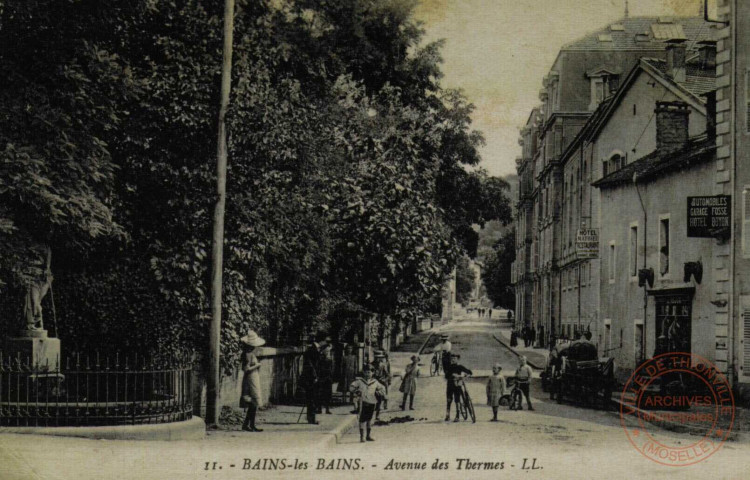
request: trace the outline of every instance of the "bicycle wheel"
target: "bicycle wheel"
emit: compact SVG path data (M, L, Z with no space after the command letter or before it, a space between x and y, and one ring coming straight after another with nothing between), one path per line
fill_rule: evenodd
M433 376L437 375L439 371L439 362L438 364L437 359L434 355L433 357L430 366L430 375Z
M465 421L468 417L468 413L466 405L462 394L460 401L459 402L459 409L460 413Z
M473 403L468 392L468 390L464 390L465 396L464 400L468 413L472 420L472 423L476 423L476 418L475 411L473 405Z

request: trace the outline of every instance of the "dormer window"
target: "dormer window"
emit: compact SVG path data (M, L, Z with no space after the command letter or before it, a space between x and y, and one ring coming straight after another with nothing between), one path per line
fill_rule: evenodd
M591 99L589 107L591 111L595 110L601 102L615 92L619 87L619 73L603 68L602 68L586 73L590 80L591 90Z

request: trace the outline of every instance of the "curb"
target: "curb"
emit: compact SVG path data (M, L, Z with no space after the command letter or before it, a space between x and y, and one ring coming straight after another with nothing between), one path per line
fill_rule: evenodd
M504 347L519 358L524 356L508 345L502 340L497 336L493 334L493 338ZM539 370L543 370L544 368L537 365L531 361L527 357L527 364L533 368Z
M4 427L0 428L0 434L22 434L56 436L85 438L107 440L169 441L204 439L206 434L206 425L202 418L193 416L190 420L160 424L128 425L88 427Z
M706 429L680 423L669 421L656 422L651 420L650 417L646 416L646 421L651 424L668 431L699 436L705 436L708 432ZM750 442L750 433L732 431L728 436L726 440L734 442L738 441L743 442ZM618 411L618 413L623 405L619 398L612 397L611 401ZM632 405L627 406L640 414L650 413Z
M328 448L340 443L343 436L350 430L357 425L357 415L351 414L330 431L323 434L323 439L317 443L317 446L323 448Z

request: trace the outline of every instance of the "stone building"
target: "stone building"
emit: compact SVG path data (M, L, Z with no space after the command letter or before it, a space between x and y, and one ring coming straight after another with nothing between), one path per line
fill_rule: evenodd
M697 54L697 41L710 39L712 26L699 17L666 18L644 17L625 17L619 21L562 47L548 75L544 78L540 98L542 104L533 110L521 133L522 156L516 162L520 182L518 207L516 213L517 237L517 256L513 277L516 287L518 319L521 325L534 326L539 334L538 344L545 345L552 331L558 336L579 323L579 315L584 315L586 324L597 322L598 302L579 296L578 283L581 274L585 286L598 284L596 262L573 260L563 249L563 234L593 226L592 211L582 212L583 197L588 195L589 185L582 179L592 174L573 167L572 183L566 183L563 155L596 109L618 88L623 74L630 71L642 57L666 59L666 39L679 38L687 40L687 55ZM568 223L563 230L563 203L567 195L569 208L578 208L574 216L578 221L571 227ZM575 316L566 314L566 330L562 329L563 298L569 313L571 300L575 303Z
M750 0L718 0L717 11L719 29L716 34L717 46L717 110L716 114L717 130L717 159L713 185L715 194L731 195L733 221L731 227L731 241L717 243L714 252L714 270L715 296L712 300L714 305L716 362L719 369L726 372L739 394L747 400L750 395L750 167L750 67Z
M714 238L692 236L689 226L690 197L711 197L714 192L712 182L716 164L715 126L712 118L715 107L715 47L712 42L703 42L697 55L688 60L684 41L671 41L666 61L643 58L627 77L618 91L597 113L585 130L588 152L582 155L592 160L593 184L601 193L597 196L600 239L599 280L599 304L601 320L596 326L595 336L606 355L614 357L621 379L626 378L641 361L666 350L678 348L715 361L714 336L715 332L713 266ZM692 268L701 272L689 275L684 273ZM703 204L711 200L694 200Z

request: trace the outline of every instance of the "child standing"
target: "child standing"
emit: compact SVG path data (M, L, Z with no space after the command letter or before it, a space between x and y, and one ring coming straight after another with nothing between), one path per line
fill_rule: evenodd
M501 397L506 393L506 383L504 378L501 374L502 366L497 362L493 367L492 372L494 373L489 378L486 386L487 400L487 404L492 407L493 413L493 417L490 421L497 422L497 415Z
M371 422L375 409L376 405L381 399L385 397L385 387L379 382L373 378L373 371L369 364L364 366L363 371L364 378L359 378L352 383L349 390L359 399L359 416L360 442L370 441L374 441L371 435ZM366 438L365 435L365 427L366 429Z
M409 410L414 410L413 404L418 382L416 380L419 375L419 363L420 358L414 354L411 358L412 363L406 366L399 390L403 393L403 399L401 405L401 411L405 410L407 397L409 397Z

